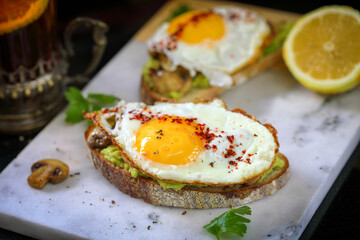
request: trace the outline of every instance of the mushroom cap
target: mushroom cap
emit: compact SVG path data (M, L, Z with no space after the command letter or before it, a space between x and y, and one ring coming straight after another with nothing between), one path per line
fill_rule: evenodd
M44 159L34 163L31 168L32 174L28 177L27 181L30 186L37 189L41 189L49 182L53 184L55 184L59 183L63 181L67 178L69 172L69 168L67 164L66 164L61 161L54 159Z

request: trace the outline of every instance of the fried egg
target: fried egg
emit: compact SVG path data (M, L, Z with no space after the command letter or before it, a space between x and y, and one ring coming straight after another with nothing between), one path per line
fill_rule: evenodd
M199 10L187 12L168 22L162 24L148 41L147 44L150 52L156 52L164 54L172 63L173 71L179 65L189 70L192 77L198 72L202 72L210 81L210 85L224 87L232 87L233 81L230 75L239 69L254 61L261 53L261 49L264 44L265 40L270 36L271 30L265 19L256 13L239 7L217 7L210 10Z
M240 184L260 175L270 168L274 161L278 146L276 131L269 125L262 125L255 119L240 111L231 111L227 109L223 101L218 99L203 103L159 103L152 106L141 103L127 103L123 101L114 109L105 111L100 117L101 126L123 152L123 157L142 172L157 179L189 184L223 185ZM106 119L115 119L115 125L110 125Z

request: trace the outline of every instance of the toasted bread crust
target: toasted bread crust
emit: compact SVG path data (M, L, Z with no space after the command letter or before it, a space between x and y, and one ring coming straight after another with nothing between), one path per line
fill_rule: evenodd
M140 87L140 96L143 102L147 104L152 104L155 102L163 101L164 102L189 102L198 99L208 100L218 96L227 89L222 87L211 86L207 88L201 88L193 89L189 92L179 99L166 98L162 96L156 92L147 84L142 77ZM262 57L253 63L239 70L231 75L234 80L235 85L240 84L257 75L263 72L280 61L282 57L281 56L281 49L267 56Z
M154 205L196 209L219 208L243 205L253 201L261 199L276 192L286 184L290 176L289 164L287 159L283 154L278 153L280 157L284 160L285 165L281 170L275 171L260 184L256 183L250 186L242 185L237 185L229 187L201 187L187 186L180 190L167 189L162 187L153 179L140 176L133 178L129 172L108 161L100 154L99 150L91 148L88 143L89 155L91 160L95 168L99 170L106 179L117 187L120 191L133 197L142 199L146 202ZM88 139L88 137L95 127L94 125L89 127L85 133L85 139Z

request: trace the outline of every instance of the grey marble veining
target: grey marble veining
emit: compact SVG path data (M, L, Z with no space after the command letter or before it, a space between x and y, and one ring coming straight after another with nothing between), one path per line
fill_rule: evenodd
M65 115L63 111L36 137L0 175L0 227L41 239L47 239L49 235L54 239L144 239L216 239L201 227L228 209L194 210L181 209L153 206L123 194L110 184L93 167L88 159L83 134L87 123L72 125L64 123ZM221 96L230 108L239 107L256 116L262 123L269 122L277 129L281 152L290 159L291 177L287 185L274 195L249 204L253 212L245 239L298 239L359 141L360 137L360 88L335 96L324 96L305 89L287 72L268 71ZM96 92L118 95L127 101L139 101L139 82L141 69L147 58L145 44L130 41L94 78L83 93ZM57 185L48 184L42 191L31 189L26 182L32 163L42 158L57 158L67 163L70 167L70 177L64 182Z

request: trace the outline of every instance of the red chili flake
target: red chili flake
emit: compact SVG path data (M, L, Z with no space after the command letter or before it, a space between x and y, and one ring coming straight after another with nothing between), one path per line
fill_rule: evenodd
M250 164L251 164L250 160L251 159L247 158L245 160L241 157L239 157L235 159L240 162L244 162Z
M134 115L134 117L128 119L132 120L136 119L134 120L138 120L142 123L140 124L143 124L151 120L151 118L150 117L145 115L141 112L138 114Z
M198 126L196 128L195 134L205 141L207 144L211 142L215 137L217 137L214 133L210 133L210 129L208 128L205 129L205 124L198 124Z
M240 20L240 14L237 12L231 12L229 16L230 20Z
M217 146L215 145L214 145L211 147L215 150L217 150Z
M204 146L206 149L211 149L211 146L207 144Z
M232 136L227 136L227 140L232 144L234 141L234 135L230 135Z
M226 149L226 153L224 155L225 158L229 158L229 157L237 155L236 154L236 152L231 149Z
M236 166L237 166L237 163L235 161L231 160L227 162L231 165Z
M235 147L233 145L229 145L229 148L232 149Z
M255 134L252 136L256 137L259 135Z
M189 125L193 122L197 120L197 118L187 118L186 117L185 122Z
M214 162L210 162L210 166L213 167L214 167Z
M177 123L182 124L182 122L183 122L181 118L174 118L174 120L173 118L171 122L173 123Z
M119 117L116 117L116 121L119 121Z
M102 110L102 112L103 114L108 113L109 113L109 109L106 108Z

